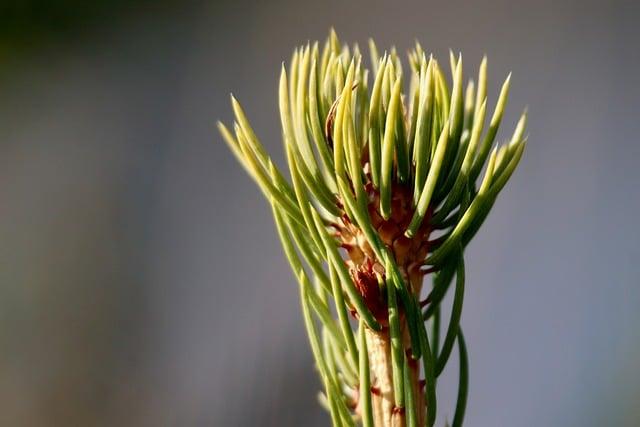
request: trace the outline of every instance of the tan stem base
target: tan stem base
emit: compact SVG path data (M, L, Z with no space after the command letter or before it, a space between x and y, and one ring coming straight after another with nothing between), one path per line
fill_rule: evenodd
M375 427L406 427L404 408L396 408L394 402L394 395L390 346L390 341L388 329L382 331L374 331L366 328L367 342L369 353L369 360L371 371L371 393L372 407ZM410 379L418 410L418 424L422 425L425 415L423 398L419 381L419 367L415 363L411 370ZM409 337L405 336L405 349L409 349Z

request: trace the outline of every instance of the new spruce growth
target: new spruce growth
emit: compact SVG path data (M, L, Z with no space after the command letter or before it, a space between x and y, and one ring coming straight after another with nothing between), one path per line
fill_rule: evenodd
M277 169L256 136L238 102L232 97L235 120L232 130L218 123L224 140L269 201L283 248L300 288L302 311L317 369L324 388L320 401L328 409L334 426L433 426L437 415L436 382L456 344L460 359L458 398L451 422L454 427L463 424L468 382L467 354L460 324L465 282L463 251L479 229L522 156L525 145L526 112L522 116L508 142L493 146L508 97L510 76L506 78L495 101L487 101L486 57L480 63L476 86L473 80L464 81L462 57L451 54L446 67L417 45L410 51L407 78L394 48L380 57L375 44L369 41L371 69L366 68L358 46L341 45L333 31L321 50L317 43L297 48L287 71L283 65L279 88L280 117L290 181ZM453 304L445 309L441 303L453 282ZM441 310L447 310L448 325L441 324ZM433 280L423 293L424 276ZM445 75L447 66L451 74L451 84Z

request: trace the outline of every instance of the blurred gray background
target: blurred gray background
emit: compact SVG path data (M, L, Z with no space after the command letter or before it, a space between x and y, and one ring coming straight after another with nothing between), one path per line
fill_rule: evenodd
M216 119L231 120L230 91L240 99L259 136L281 165L283 160L277 109L277 80L281 61L289 59L294 45L325 38L333 25L343 41L365 43L373 35L381 48L395 44L402 53L417 40L446 61L449 47L463 53L466 75L475 75L482 53L489 55L490 106L506 73L513 70L512 89L503 132L510 132L525 105L530 110L529 145L520 166L467 253L468 282L463 321L470 353L471 373L467 426L640 426L640 269L639 262L640 98L639 9L631 2L561 1L403 2L358 1L184 2L97 2L92 10L73 0L10 2L0 8L0 214L0 426L324 426L330 421L314 400L319 387L301 320L296 286L281 252L267 206L214 130ZM440 426L452 416L457 378L455 359L441 381Z

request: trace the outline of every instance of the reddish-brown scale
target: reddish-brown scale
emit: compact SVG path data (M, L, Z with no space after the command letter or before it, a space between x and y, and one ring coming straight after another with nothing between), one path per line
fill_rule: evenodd
M359 401L358 389L357 388L353 391L356 393L352 400L351 399L347 400L347 404L349 408L349 409L354 410L358 407Z
M340 245L340 247L348 251L350 251L353 247L353 245L349 243L343 242Z
M402 235L395 239L393 243L393 248L395 256L396 261L401 265L405 265L407 260L410 255L411 241L408 237Z
M405 408L403 407L399 407L394 405L393 410L392 408L392 412L395 416L395 414L404 414L405 412Z
M411 349L409 348L405 350L405 352L407 359L408 364L410 368L415 369L418 367L418 362L417 360L413 358Z
M387 304L379 285L372 261L368 260L365 264L352 269L351 274L354 279L355 285L362 296L365 303L380 324L386 327L388 319Z

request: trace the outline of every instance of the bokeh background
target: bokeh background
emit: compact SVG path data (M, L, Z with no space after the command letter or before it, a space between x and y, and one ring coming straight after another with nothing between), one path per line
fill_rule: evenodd
M467 426L640 426L640 191L640 77L640 10L632 1L357 1L164 1L160 2L5 0L0 4L0 426L324 426L330 421L314 400L319 388L303 328L296 287L280 249L266 203L227 150L215 130L216 119L230 120L229 92L240 98L261 139L282 165L276 92L280 64L298 43L325 38L331 25L343 40L363 44L373 35L382 48L394 44L403 52L417 40L446 61L449 47L464 54L466 75L474 75L483 53L489 55L490 105L494 105L500 82L513 70L511 97L503 131L510 132L525 105L530 110L529 143L522 163L467 253L468 282L463 321L470 351L471 377ZM455 359L441 381L440 426L452 415L457 374Z

